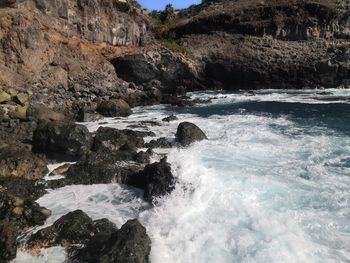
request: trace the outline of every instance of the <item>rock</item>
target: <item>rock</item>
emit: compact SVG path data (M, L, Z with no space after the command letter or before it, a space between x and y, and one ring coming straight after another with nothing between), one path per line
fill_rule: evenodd
M10 222L4 221L0 221L0 262L8 262L16 257L17 247L17 238L18 232L14 224Z
M69 169L71 166L71 164L67 163L65 164L64 164L55 169L49 174L50 176L61 175L65 174Z
M69 160L74 160L78 159L84 155L90 150L92 143L92 137L88 130L85 126L72 123L68 123L42 122L38 126L33 135L33 151L45 153L49 156L56 157Z
M196 141L206 140L208 138L207 137L204 133L199 127L192 123L188 122L183 122L179 124L176 135L176 140L183 146L187 146Z
M96 111L106 117L124 117L129 116L132 112L130 107L127 102L121 99L116 99L114 100L104 101L100 103Z
M0 189L1 187L5 189L6 189L9 194L20 197L20 198L25 199L36 200L48 192L45 189L45 185L38 183L37 181L25 179L20 177L0 177Z
M144 157L145 153L137 153L135 148L129 145L128 146L122 147L118 151L102 150L89 154L86 159L79 161L70 168L64 180L65 184L83 184L87 185L92 184L107 184L112 182L123 183L127 183L129 177L143 169L144 165L140 162L149 162L149 155L146 154L146 158Z
M151 248L151 241L146 232L146 230L136 219L127 221L118 231L112 234L108 240L103 242L91 241L83 248L77 251L73 257L73 259L78 260L78 262L105 262L128 263L149 263L149 255Z
M0 92L0 103L2 103L7 102L11 100L11 95L4 91Z
M28 109L27 114L28 118L29 118L36 121L55 121L60 122L65 120L65 116L61 113L54 111L53 110L42 105L30 105Z
M150 142L145 144L144 147L153 149L154 148L170 148L174 146L176 144L170 141L165 138L160 138L156 140L151 140Z
M176 117L177 116L171 115L167 117L162 119L162 121L167 122L171 122L179 119Z
M23 106L27 104L29 99L29 95L25 93L18 93L13 99L15 102Z
M35 180L40 179L44 176L47 171L47 167L46 162L37 156L27 149L16 144L14 145L9 145L1 148L0 155L0 177L19 177L31 180Z
M0 221L3 220L10 221L14 223L18 226L22 228L40 225L44 224L45 220L51 215L51 211L45 208L40 206L35 202L29 199L25 198L21 198L17 196L12 195L6 190L0 189Z
M163 196L171 192L174 188L175 183L175 179L171 171L171 167L164 157L160 162L153 163L148 165L141 171L139 173L132 176L127 183L131 185L139 188L144 189L144 199L148 201L152 202L153 198Z
M14 112L14 117L19 119L22 120L26 120L27 118L27 114L28 106L19 106L18 108L17 106L15 113Z
M89 112L81 111L83 112L79 112L77 119L78 122L94 122L100 120L104 118L103 116L95 112Z
M116 230L114 225L111 224L108 220L104 221L99 221L94 223L93 221L87 214L80 210L76 210L63 216L56 221L55 221L53 225L46 228L40 230L31 236L27 244L30 249L37 248L45 248L57 245L80 244L84 244L88 242L94 235L102 231L111 231Z
M143 146L144 142L143 138L145 135L144 133L126 129L124 130L118 130L113 128L105 127L100 127L97 131L94 140L92 149L96 151L103 149L118 150L122 146L127 143L135 147L139 148Z

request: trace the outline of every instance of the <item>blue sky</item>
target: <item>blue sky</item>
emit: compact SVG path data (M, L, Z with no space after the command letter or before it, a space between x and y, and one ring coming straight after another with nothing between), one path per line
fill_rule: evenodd
M197 4L201 2L201 0L157 0L138 0L139 3L144 7L150 10L160 10L164 9L165 5L169 3L174 4L172 5L176 8L182 8L190 6L192 4Z

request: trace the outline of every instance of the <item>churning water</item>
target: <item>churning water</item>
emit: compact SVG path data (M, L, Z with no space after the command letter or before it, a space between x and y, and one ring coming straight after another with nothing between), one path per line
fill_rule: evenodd
M119 226L128 219L138 217L147 230L152 242L151 261L155 263L174 262L186 263L225 262L350 262L350 106L348 100L350 93L342 90L312 91L281 91L266 90L255 93L217 94L213 93L192 94L195 98L215 97L212 104L183 108L164 106L138 108L132 116L126 119L107 119L104 126L122 128L145 121L159 121L161 126L151 126L142 122L140 129L155 131L157 135L173 139L179 122L188 121L195 123L206 132L209 140L197 143L188 148L168 150L168 158L178 182L173 193L160 199L156 208L145 210L140 191L116 185L72 186L56 190L39 199L39 203L53 210L54 217L48 221L49 225L61 215L78 208L85 210L93 219L107 217ZM53 249L36 258L36 262L53 262L53 258L64 253L58 249ZM177 115L179 120L168 125L159 120L171 114ZM92 131L98 128L99 124L89 122L88 127ZM16 262L29 255L21 253Z

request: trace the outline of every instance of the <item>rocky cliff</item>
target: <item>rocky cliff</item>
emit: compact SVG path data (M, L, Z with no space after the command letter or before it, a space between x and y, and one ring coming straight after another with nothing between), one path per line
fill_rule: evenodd
M207 1L184 12L180 13L177 25L170 30L176 34L179 43L190 48L199 73L206 86L231 89L244 88L258 88L265 87L274 88L335 87L343 84L348 85L350 80L349 50L350 38L350 5L343 1L316 1L243 1L239 0L235 1L223 0L219 1Z

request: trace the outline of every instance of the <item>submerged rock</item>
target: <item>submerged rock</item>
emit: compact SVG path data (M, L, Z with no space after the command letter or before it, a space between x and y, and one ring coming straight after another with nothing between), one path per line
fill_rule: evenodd
M104 101L100 103L96 111L106 117L124 117L129 116L132 112L130 107L128 103L125 101L121 99L116 99L114 100Z
M146 166L143 171L140 172L131 177L127 184L129 184L139 188L144 189L144 199L151 202L154 197L159 197L165 195L169 193L174 189L175 179L171 171L171 167L164 157L160 162L153 163Z
M163 118L162 121L167 122L171 122L179 119L174 115L170 115L170 116Z
M206 135L204 133L199 127L192 123L188 122L184 122L180 123L177 129L176 138L177 142L178 142L183 146L187 146L196 141L199 141L208 139Z
M115 232L106 240L102 240L94 238L83 248L77 251L73 254L73 258L79 262L85 262L89 263L100 262L134 263L149 263L149 255L151 248L151 241L146 232L146 230L136 219L127 221L121 228L121 229Z
M92 137L88 130L85 126L71 123L66 123L47 122L43 123L40 123L37 128L34 132L33 139L33 150L37 152L42 152L54 157L57 156L64 159L77 159L83 156L90 150L92 142Z

